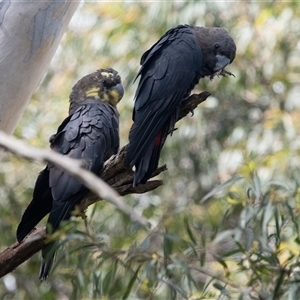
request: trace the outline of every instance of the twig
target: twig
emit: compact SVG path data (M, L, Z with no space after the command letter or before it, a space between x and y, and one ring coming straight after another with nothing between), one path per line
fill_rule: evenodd
M240 286L229 279L216 274L204 268L199 267L195 267L195 265L189 265L189 268L205 275L212 278L220 281L227 285L228 285L240 291L241 292L246 289L243 287L242 289Z

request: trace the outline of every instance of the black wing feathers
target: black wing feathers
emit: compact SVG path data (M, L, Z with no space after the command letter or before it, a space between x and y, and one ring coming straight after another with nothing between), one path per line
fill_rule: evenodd
M52 198L51 191L49 187L49 172L47 167L42 171L41 171L37 179L34 190L33 197L32 201L25 211L23 215L20 223L17 229L17 239L20 243L38 223L40 221L51 211L52 205Z
M112 155L111 150L113 146L115 153L119 147L118 130L118 121L115 109L108 105L97 102L97 104L91 105L84 105L78 108L76 112L70 117L69 121L61 131L53 138L51 146L54 150L75 159L82 159L84 164L85 168L95 173L100 171L104 161ZM54 166L49 166L50 176L50 186L52 190L54 201L64 202L79 191L86 188L77 179L71 176L66 172Z
M118 114L116 108L104 103L96 102L92 105L88 104L80 106L71 117L70 119L57 135L52 138L52 148L59 152L64 151L64 154L74 158L78 158L83 161L85 168L97 174L101 169L105 160L118 151L119 146L118 123ZM52 193L53 203L48 220L47 232L52 232L56 230L62 221L71 218L71 213L75 207L83 198L88 190L81 182L64 171L55 166L49 166L49 183ZM39 279L43 280L47 278L53 262L54 256L53 248L55 243L50 243L45 246L42 251L43 261L41 265Z
M119 147L118 122L118 114L115 108L106 103L96 102L80 106L74 113L64 120L58 129L57 133L51 137L50 142L53 150L69 157L82 160L86 169L96 173L100 171L103 165L104 161L117 152ZM61 221L69 218L71 212L79 201L80 202L87 190L81 182L63 170L49 163L45 170L41 172L37 180L32 201L26 210L19 225L17 232L17 237L18 241L22 240L46 214L50 212L48 223L51 223L52 229L57 229Z
M147 169L146 164L156 166L158 163L159 153L162 146L161 144L156 155L152 155L150 149L154 147L153 141L160 131L165 135L173 128L177 118L181 101L186 97L199 79L200 75L202 60L201 49L194 36L190 26L184 25L170 30L150 49L144 53L141 60L142 66L138 74L140 80L135 97L135 104L133 116L134 123L130 131L129 138L130 142L127 153L130 166L136 165L135 182L139 182L144 171L139 171L139 165L144 155L148 156L151 154L152 158L144 158L143 169ZM166 137L162 137L163 143ZM154 157L157 162L153 162Z

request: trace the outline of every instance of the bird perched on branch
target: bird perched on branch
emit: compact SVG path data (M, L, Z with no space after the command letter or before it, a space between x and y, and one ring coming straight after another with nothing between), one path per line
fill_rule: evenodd
M143 55L141 59L141 67L137 75L140 79L135 96L135 103L133 113L133 123L129 135L129 143L126 160L130 167L135 166L134 187L140 183L146 183L158 166L160 153L168 134L172 132L180 110L181 102L188 97L191 91L201 78L209 75L211 79L216 75L234 75L224 69L235 59L236 45L225 29L200 27L187 25L180 25L175 28L169 30L147 51Z
M116 107L123 95L124 91L119 74L111 68L99 70L84 77L75 84L70 95L70 102L69 115L58 128L57 133L50 138L50 147L55 151L74 159L80 159L86 169L94 173L98 174L106 160L112 155L117 153L119 146L119 116ZM58 229L61 221L69 219L74 208L84 197L89 190L78 180L59 167L49 163L39 175L36 182L31 203L25 211L17 230L17 239L20 243L40 220L50 212L46 232L51 233ZM48 277L54 257L54 243L49 243L44 246L42 253L43 259L40 272L40 280L44 280Z

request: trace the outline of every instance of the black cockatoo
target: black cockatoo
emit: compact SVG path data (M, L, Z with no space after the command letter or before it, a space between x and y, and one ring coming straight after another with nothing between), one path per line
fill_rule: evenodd
M58 128L57 133L50 138L50 147L55 151L72 158L82 160L84 167L97 175L106 160L112 155L117 153L119 146L119 116L116 106L122 97L124 92L119 74L111 68L99 70L84 77L75 84L70 95L70 102L69 115ZM40 220L50 212L46 232L51 233L58 229L61 221L69 219L74 208L85 196L88 190L81 182L53 164L48 164L38 177L36 182L31 203L25 211L17 230L17 239L20 243ZM54 255L53 250L54 243L45 244L42 252L43 260L40 272L40 281L47 278L52 265Z
M146 182L157 168L160 154L168 133L172 132L180 110L181 102L188 97L191 91L201 78L208 76L232 74L223 69L235 59L236 45L225 29L200 27L187 25L180 25L175 28L169 30L147 51L143 55L141 59L141 67L137 76L141 78L135 95L135 102L133 114L133 123L129 135L129 144L126 159L130 167L135 166L134 186Z

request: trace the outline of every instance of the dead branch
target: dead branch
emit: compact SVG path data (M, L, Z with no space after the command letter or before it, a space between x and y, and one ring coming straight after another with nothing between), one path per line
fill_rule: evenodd
M136 193L144 193L155 189L163 184L163 180L149 180L145 185L141 184L136 187L132 187L133 177L133 171L126 167L124 161L126 153L126 146L121 149L117 154L113 156L106 162L100 175L101 179L93 174L83 169L78 162L53 152L35 148L27 145L15 139L0 132L0 147L5 149L21 157L35 161L57 164L84 182L84 183L91 191L84 200L80 203L80 210L84 211L88 206L102 199L107 200L142 225L148 227L148 223L145 218L136 214L133 209L126 205L120 195L124 195ZM42 249L45 233L44 227L40 227L32 232L22 243L15 243L0 253L0 278L12 271L38 251ZM196 108L201 103L211 94L207 92L203 92L199 94L193 94L182 103L180 114L178 120L186 116ZM153 178L168 169L165 164L156 170L152 175Z

